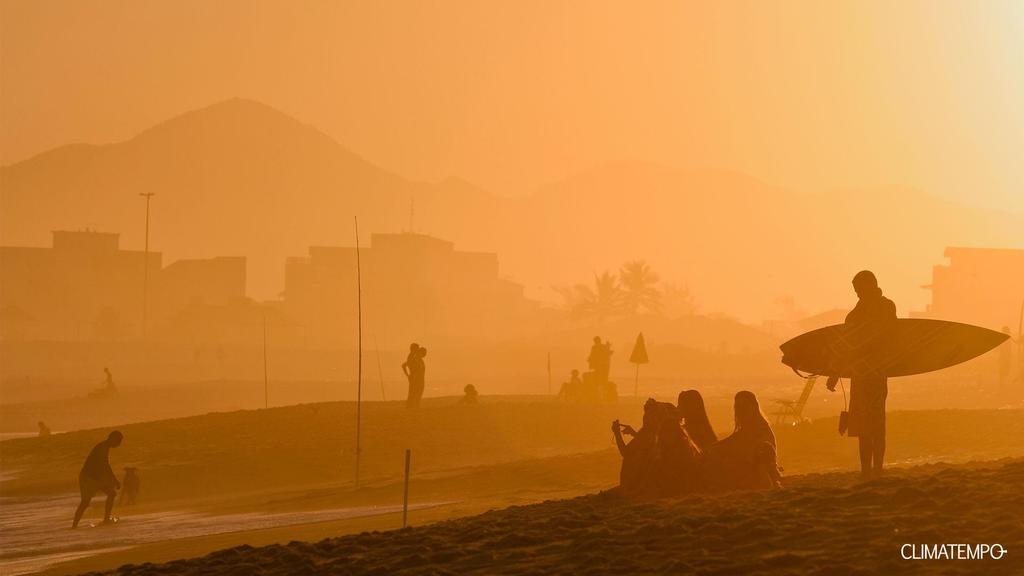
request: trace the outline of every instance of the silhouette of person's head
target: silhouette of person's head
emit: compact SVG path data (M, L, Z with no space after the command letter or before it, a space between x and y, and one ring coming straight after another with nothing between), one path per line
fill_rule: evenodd
M736 429L739 430L753 425L764 418L761 412L758 401L753 393L749 391L740 391L735 395L734 402L734 413Z
M678 396L677 405L681 415L684 418L692 418L706 414L706 408L701 394L696 390L683 390Z
M410 344L410 352L415 352L420 349L420 348L419 344L414 342Z
M599 336L595 336L593 339L594 344L599 345L603 344L602 343L602 341L600 337Z
M574 377L578 377L579 375L579 371L578 369L574 369L571 371L571 375Z
M867 270L862 270L855 275L852 281L854 289L859 298L874 296L879 291L877 279L873 273Z
M421 358L425 358L427 354L427 349L424 347L419 347L418 352L418 356Z
M649 398L644 405L644 409L642 427L650 431L654 430L658 422L658 403L653 398Z
M123 440L123 434L119 431L114 430L110 433L106 441L110 447L116 447L120 446Z

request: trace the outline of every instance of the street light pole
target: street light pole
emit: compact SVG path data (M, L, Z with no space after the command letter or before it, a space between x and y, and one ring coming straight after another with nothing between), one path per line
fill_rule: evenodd
M144 248L144 259L143 266L144 270L143 281L142 329L141 331L143 341L146 337L148 303L148 279L149 233L150 211L150 202L155 193L148 192L138 194L146 199L145 233Z

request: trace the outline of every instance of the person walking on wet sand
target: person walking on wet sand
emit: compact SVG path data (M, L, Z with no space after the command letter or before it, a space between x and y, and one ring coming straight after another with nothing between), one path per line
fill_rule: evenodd
M859 299L855 307L846 317L845 324L849 341L852 346L847 362L851 362L850 400L847 432L850 437L858 437L862 476L868 477L880 474L882 470L886 444L886 422L885 407L888 391L886 374L878 367L889 345L897 319L895 304L883 295L873 272L865 270L856 274L852 281L854 289ZM838 378L833 376L828 381L827 388L833 392Z
M81 501L75 513L72 528L76 528L89 505L93 496L98 492L102 492L107 496L103 523L109 523L113 521L111 515L115 500L116 492L121 486L109 463L109 450L120 446L123 440L123 434L118 431L112 431L107 439L97 444L88 455L79 475L79 482L81 497Z
M407 401L407 407L412 408L418 407L424 392L425 386L425 358L427 350L416 343L411 343L410 350L406 362L402 364L402 369L409 382L409 391Z

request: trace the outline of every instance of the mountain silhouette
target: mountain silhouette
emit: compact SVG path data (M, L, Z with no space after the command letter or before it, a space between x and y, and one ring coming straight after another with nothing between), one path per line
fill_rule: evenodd
M2 169L2 240L4 244L48 245L50 230L90 228L120 232L122 248L143 248L144 205L137 193L154 192L150 247L164 253L166 258L248 255L249 288L254 295L268 298L282 289L285 257L306 255L309 245L353 243L353 215L359 215L361 231L398 231L409 227L410 201L414 196L418 212L429 215L425 223L460 244L471 239L460 234L462 219L452 218L453 206L471 208L487 198L468 183L453 179L439 184L412 182L376 166L348 150L323 133L259 102L234 98L163 122L124 142L98 146L78 144L62 147Z
M352 216L358 214L364 243L370 232L394 232L410 228L410 205L415 200L415 230L454 241L460 250L498 251L503 273L525 284L530 295L554 299L551 286L591 281L594 271L614 270L628 259L647 259L664 280L688 284L703 312L725 311L745 319L772 317L779 296L791 296L808 314L852 301L849 279L858 269L873 268L903 314L927 301L926 284L946 245L1020 246L1024 217L963 207L911 189L855 190L801 193L776 187L739 173L712 169L676 169L645 162L618 162L601 165L517 197L494 196L455 176L436 183L410 180L373 164L315 128L261 103L235 98L177 116L122 142L104 145L71 144L0 169L0 242L7 245L48 245L50 230L92 228L121 233L122 248L142 248L144 204L138 193L155 192L150 245L169 261L183 257L248 256L249 293L258 298L274 297L283 287L285 257L305 255L309 245L352 245Z

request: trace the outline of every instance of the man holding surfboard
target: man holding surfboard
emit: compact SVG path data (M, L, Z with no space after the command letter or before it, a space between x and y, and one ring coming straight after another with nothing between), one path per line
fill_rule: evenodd
M885 405L888 391L887 376L883 369L883 360L888 353L895 331L897 317L894 303L883 295L873 272L865 270L856 274L852 281L854 289L858 296L858 303L846 317L845 324L849 348L848 356L839 360L851 369L851 382L848 435L859 439L859 448L862 474L866 477L881 474L885 450ZM838 377L831 377L826 386L833 392Z
M882 469L885 447L885 406L888 388L888 378L928 373L971 360L997 347L1009 338L1007 334L972 325L936 319L914 318L897 319L894 303L882 295L873 272L861 271L853 278L853 286L860 300L842 324L828 326L804 333L780 345L782 362L802 378L812 375L829 375L827 387L832 392L841 376L851 378L851 394L847 419L840 418L840 432L859 438L862 471L865 476L877 475Z

